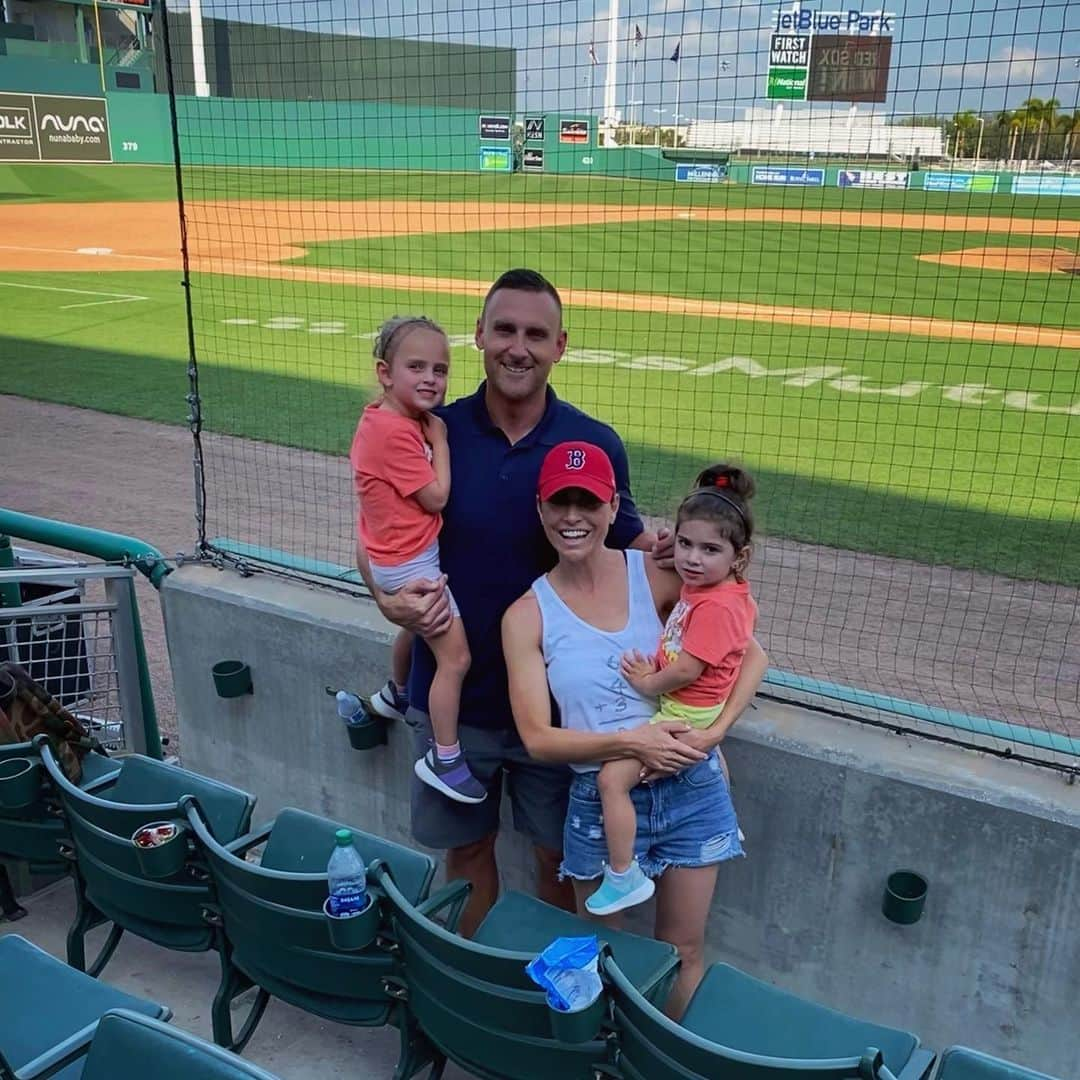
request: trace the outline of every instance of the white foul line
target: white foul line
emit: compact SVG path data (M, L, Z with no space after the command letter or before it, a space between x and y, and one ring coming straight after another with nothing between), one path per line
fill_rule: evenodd
M111 299L64 305L60 306L59 310L64 310L129 302L148 300L147 296L83 290L51 286L0 281L0 286L45 291L52 291L72 294L111 297Z

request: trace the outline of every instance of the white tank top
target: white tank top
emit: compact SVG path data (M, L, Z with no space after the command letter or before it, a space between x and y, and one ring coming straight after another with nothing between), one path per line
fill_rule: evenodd
M620 659L627 650L637 649L648 655L654 654L663 628L655 607L641 550L625 551L628 580L629 615L625 626L617 631L602 630L580 619L560 598L544 575L531 585L540 609L542 624L542 646L550 690L560 710L562 727L574 730L605 733L635 728L648 721L656 713L657 700L642 696L627 683L620 673ZM590 771L599 767L594 763L573 766L580 771Z

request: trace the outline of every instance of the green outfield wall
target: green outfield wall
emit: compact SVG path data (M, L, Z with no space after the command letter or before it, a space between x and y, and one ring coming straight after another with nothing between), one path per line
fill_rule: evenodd
M330 33L205 17L204 36L207 76L212 96L287 101L376 101L402 105L514 111L517 84L516 50L511 48ZM189 14L169 11L169 34L175 90L182 95L194 94ZM158 52L158 86L167 86L162 48Z

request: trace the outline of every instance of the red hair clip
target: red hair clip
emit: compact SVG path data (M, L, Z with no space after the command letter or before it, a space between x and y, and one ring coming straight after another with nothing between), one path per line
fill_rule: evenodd
M729 486L729 477L725 475L720 475L714 481L714 486L718 488L725 488Z

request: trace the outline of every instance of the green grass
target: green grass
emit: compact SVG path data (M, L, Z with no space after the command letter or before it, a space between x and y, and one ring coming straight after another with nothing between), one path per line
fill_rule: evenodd
M999 346L749 322L569 308L566 317L574 350L553 377L559 393L618 427L631 449L637 494L644 509L665 513L704 461L730 455L745 461L760 478L759 514L764 531L805 541L1080 585L1080 416L1060 411L1079 402L1078 351ZM634 226L517 231L319 245L308 258L317 264L488 279L511 263L532 263L560 284L823 307L843 307L1062 326L1077 326L1072 280L948 270L913 259L919 250L997 243L983 235L722 225L680 221ZM336 454L346 452L358 412L372 391L369 331L394 310L427 310L455 334L468 334L476 314L476 300L449 295L198 274L192 287L206 428ZM188 385L184 296L176 273L0 274L0 280L48 287L42 291L1 288L0 384L5 392L172 423L184 423ZM0 167L0 197L9 197L16 183L60 200L71 183L85 200L117 198L123 190L172 198L163 170ZM463 198L506 191L506 178L362 175L368 193ZM129 304L63 310L71 295L49 292L52 287L136 293L148 299ZM451 397L475 388L482 369L475 349L455 347ZM934 195L954 211L1015 213L1010 200ZM543 196L604 195L606 184L559 180ZM948 387L991 386L982 407L949 399ZM694 376L694 369L731 356L749 358L743 369ZM732 188L724 196L778 206L777 191ZM895 208L913 209L916 194L858 192ZM647 370L624 366L636 357L663 357L678 370ZM1045 394L1025 410L1005 402L1006 395ZM797 192L799 204L841 196L851 192ZM916 388L909 398L881 392L904 385ZM665 187L666 199L702 196ZM267 322L289 316L300 321L275 328ZM295 194L290 173L277 194ZM788 267L793 249L807 265ZM830 375L797 372L825 366ZM211 486L211 499L229 497Z
M1072 275L984 271L979 273L920 260L917 255L980 246L1078 250L1075 239L1019 238L982 232L958 233L684 221L677 220L613 225L495 231L469 237L448 233L313 244L298 264L407 274L420 266L426 274L491 280L515 261L539 268L563 288L592 288L696 298L935 317L987 322L1080 327L1080 288Z

